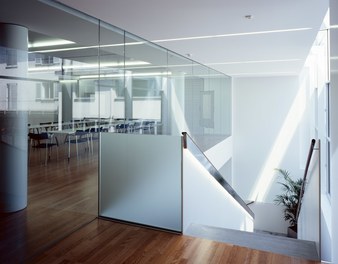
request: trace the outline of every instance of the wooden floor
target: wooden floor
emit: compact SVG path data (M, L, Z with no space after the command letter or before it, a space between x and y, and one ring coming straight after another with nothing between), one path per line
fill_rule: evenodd
M54 150L46 166L44 163L44 150L31 149L29 160L28 191L28 207L21 211L10 214L0 214L0 263L22 263L27 259L42 252L49 247L97 217L98 207L98 162L97 155L92 155L86 150L81 148L79 157L76 157L75 146L72 146L71 158L69 164L67 158L67 146L60 146L58 152Z
M218 242L178 235L160 231L97 219L98 203L98 169L97 148L93 155L82 149L77 159L74 146L69 164L66 156L67 152L61 147L57 156L55 151L45 167L44 156L35 150L30 153L29 170L28 207L20 212L0 215L0 263L128 263L289 263L316 263L307 261Z
M217 263L246 264L244 263L259 264L279 263L284 264L291 263L295 264L300 263L320 263L318 262L308 261L271 253L246 248L204 239L196 238L169 233L161 231L98 219L96 219L85 227L69 236L62 241L31 261L31 263L142 263Z

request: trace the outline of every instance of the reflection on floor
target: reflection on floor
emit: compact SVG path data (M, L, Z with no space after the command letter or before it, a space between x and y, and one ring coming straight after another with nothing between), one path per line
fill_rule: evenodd
M97 217L98 199L98 168L97 147L94 147L94 155L83 149L76 158L75 146L72 146L71 158L69 164L67 159L68 151L67 146L59 146L58 155L54 149L49 162L45 165L44 150L31 149L29 160L28 193L28 207L21 211L10 214L1 214L0 221L0 263L22 263L27 259L41 252L69 234L85 225Z
M282 236L277 236L264 233L246 232L241 231L195 224L191 224L186 232L190 235L196 237L200 237L210 239L216 241L228 243L244 247L248 247L253 249L276 253L303 259L319 261L319 256L318 256L315 242L295 239Z
M148 263L152 264L173 263L201 263L205 264L216 263L242 264L246 263L255 264L274 264L278 263L309 264L321 263L319 262L306 260L238 246L199 238L175 234L152 229L113 222L97 219L69 236L30 262L35 264L39 263L43 264L48 263L93 263L97 264L102 263Z

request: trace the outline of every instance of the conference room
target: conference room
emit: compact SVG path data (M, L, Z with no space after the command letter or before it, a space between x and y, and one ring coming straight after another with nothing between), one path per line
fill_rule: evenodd
M102 134L133 134L148 137L154 135L171 135L180 136L182 131L187 131L204 151L227 137L231 134L231 78L211 69L188 58L177 54L114 26L60 5L52 5L38 1L26 1L23 7L29 14L39 10L39 16L24 17L13 16L17 8L8 6L6 14L8 24L1 25L15 31L29 42L0 44L0 108L2 124L1 137L1 144L8 147L16 157L15 165L20 161L20 166L12 166L14 161L8 162L9 166L26 170L27 189L25 194L27 210L8 216L9 223L20 217L30 218L28 225L19 227L28 230L26 244L18 246L27 249L28 254L34 254L46 244L57 240L96 218L99 213L99 185L100 145L110 143L101 141ZM3 225L1 230L6 235L9 229L7 225ZM58 223L57 232L52 228L51 223ZM11 239L21 241L17 236Z

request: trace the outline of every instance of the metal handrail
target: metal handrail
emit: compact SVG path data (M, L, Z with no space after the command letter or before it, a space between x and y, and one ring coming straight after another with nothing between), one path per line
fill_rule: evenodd
M302 201L304 195L305 189L306 180L310 164L312 156L316 141L315 139L312 139L311 142L308 154L306 165L305 169L302 183L299 198L298 205L296 215L296 219L298 222L298 219L301 207Z
M195 157L208 171L225 190L232 196L235 200L250 216L254 218L255 216L251 209L250 209L244 201L235 191L231 186L223 177L221 174L204 154L198 146L194 141L188 134L187 132L182 132L183 138L183 148L187 149L191 150L190 151Z

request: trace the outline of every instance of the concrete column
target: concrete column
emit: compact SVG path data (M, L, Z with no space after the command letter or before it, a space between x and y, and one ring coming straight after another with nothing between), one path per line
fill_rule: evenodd
M0 89L3 90L0 94L0 127L0 212L14 212L24 209L27 205L27 186L28 166L27 137L28 129L27 112L24 111L22 94L20 96L20 90L24 88L24 81L16 79L19 77L27 77L27 64L28 32L27 28L18 25L10 24L0 23L0 49L2 54L6 54L7 58L5 63L0 66L0 76L6 76L0 79Z

